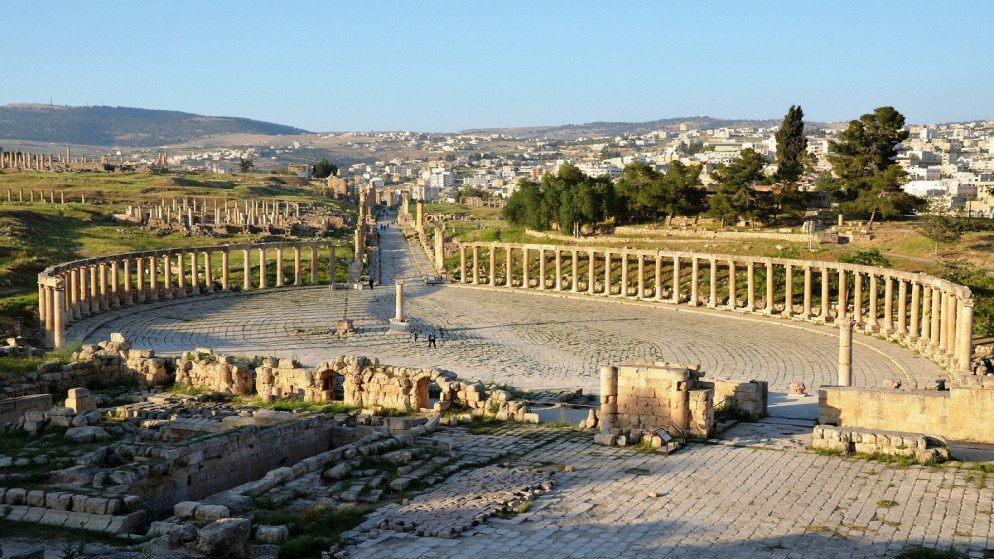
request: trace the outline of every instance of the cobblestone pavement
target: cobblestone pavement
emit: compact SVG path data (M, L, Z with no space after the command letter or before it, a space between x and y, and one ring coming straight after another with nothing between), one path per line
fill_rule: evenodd
M455 539L419 537L404 533L384 532L358 535L358 544L347 547L351 558L459 558L524 557L617 558L654 557L791 558L828 557L874 558L892 557L912 544L941 549L951 546L981 558L994 535L992 504L994 490L973 471L951 467L899 467L871 461L823 456L775 442L758 447L694 444L668 457L642 453L633 448L594 446L588 433L515 425L494 436L469 435L463 428L444 428L434 437L451 439L461 453L469 455L508 450L520 465L570 465L575 471L556 473L557 488L537 498L531 511L508 520L494 518ZM801 429L775 422L743 425L746 436L771 441L796 438ZM372 515L366 523L373 525L396 504ZM735 427L729 437L742 439Z
M629 360L664 360L672 362L699 363L710 377L767 380L773 390L785 391L791 381L804 381L809 388L834 382L838 371L838 331L830 327L724 311L690 308L588 296L490 289L481 287L424 285L419 269L428 270L422 254L418 262L397 228L381 231L381 279L385 285L372 290L330 290L326 286L274 289L250 293L217 294L128 308L85 319L68 327L68 339L83 338L90 342L108 339L111 332L121 332L138 348L151 348L164 355L205 347L233 355L273 355L296 358L309 367L343 354L375 356L385 363L409 367L436 367L454 371L463 377L505 382L524 388L583 388L587 391L599 391L599 367ZM888 377L927 383L944 375L939 366L893 343L858 335L854 340L853 373L855 385L878 385ZM407 336L387 335L387 324L395 309L394 279L405 279L405 314L423 338L419 347L411 347ZM344 340L330 334L334 324L345 315L347 298L347 315L355 320L356 334ZM438 350L427 350L425 340L430 329L438 335Z

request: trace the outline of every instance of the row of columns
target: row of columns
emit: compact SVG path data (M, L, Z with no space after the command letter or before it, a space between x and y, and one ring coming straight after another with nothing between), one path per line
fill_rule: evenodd
M309 285L318 284L320 252L327 250L331 289L335 289L335 245L328 243L288 244L235 245L166 250L154 253L132 253L67 263L47 269L39 275L39 319L46 345L60 348L64 342L64 326L71 322L110 310L137 304L198 295L215 292L215 283L223 293L231 290L230 254L234 251L242 251L244 269L241 290L264 289L268 287L267 268L271 253L275 253L276 278L274 287L286 286L284 268L292 252L293 286L304 286L305 279L302 264L302 251L310 251ZM252 275L253 254L257 255L258 274ZM214 257L220 254L220 262Z
M833 324L848 316L861 332L894 338L962 372L969 372L972 350L973 300L968 289L934 277L873 267L811 261L792 261L781 259L744 259L740 257L589 247L583 248L495 243L460 244L460 283L628 297L765 314Z

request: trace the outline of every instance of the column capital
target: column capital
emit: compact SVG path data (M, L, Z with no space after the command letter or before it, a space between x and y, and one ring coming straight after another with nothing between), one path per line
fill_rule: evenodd
M847 316L838 320L837 323L840 329L846 330L851 332L855 324L855 320L851 317Z

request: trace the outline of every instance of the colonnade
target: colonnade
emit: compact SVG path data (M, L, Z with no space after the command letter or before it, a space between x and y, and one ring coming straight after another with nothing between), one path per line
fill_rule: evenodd
M275 287L311 285L319 284L319 267L328 271L330 288L335 289L335 245L330 241L308 241L292 243L262 243L169 249L129 253L74 261L50 267L39 274L39 321L46 345L60 348L65 342L65 326L74 321L111 310L147 302L164 301L238 289L245 291ZM241 286L231 285L231 254L241 253L243 261L243 277ZM275 263L275 282L267 280L267 266ZM288 283L285 272L289 261L293 271L292 285ZM302 256L309 253L310 269L306 271L302 265Z
M695 307L702 306L824 323L835 323L844 318L852 318L857 331L887 337L923 353L951 371L970 373L974 302L969 289L937 277L876 267L831 262L637 249L496 243L460 243L458 282L496 287L560 291L656 301Z

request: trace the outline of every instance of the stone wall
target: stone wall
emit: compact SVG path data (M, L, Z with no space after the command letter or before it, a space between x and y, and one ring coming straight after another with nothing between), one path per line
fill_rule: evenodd
M244 395L253 392L253 376L248 363L240 362L236 363L232 356L216 355L209 349L198 348L196 351L184 353L176 362L175 383L205 388L213 391Z
M912 457L920 461L948 459L948 452L943 442L921 434L890 431L880 431L820 425L813 429L812 447L818 449L837 450L844 454L854 453L895 455Z
M703 373L693 366L659 363L602 368L601 409L601 431L606 434L616 429L623 433L635 430L645 431L668 430L675 426L693 436L709 436L714 424L713 407L714 389L703 385L701 380Z
M358 404L365 407L377 405L403 410L429 408L428 384L441 378L443 384L447 380L454 380L456 376L431 369L411 369L400 367L381 366L376 358L358 357L341 357L327 365L344 376L344 399L346 403Z
M161 453L157 447L148 447L154 458L164 458L165 462L154 468L149 468L130 485L128 492L143 496L144 507L157 511L169 509L177 502L200 499L238 485L259 479L272 469L294 463L329 450L334 446L333 432L340 424L323 417L312 417L262 428L251 426ZM142 456L142 448L130 444L127 450L137 456Z
M262 365L256 368L255 391L263 397L264 401L289 397L293 397L307 401L329 401L333 399L336 376L339 371L335 369L333 364L323 364L310 371L306 369L296 366L292 360L266 358Z
M967 382L960 386L951 386L949 390L932 391L839 387L819 387L819 423L853 428L896 431L934 435L956 440L964 440L986 443L994 443L994 433L984 419L994 417L994 386L982 383L971 385Z
M53 405L51 394L37 394L33 395L0 400L0 425L10 422L18 422L27 412L34 411L38 411L42 412L50 410Z
M767 416L769 385L764 381L753 381L745 382L730 380L709 380L702 383L702 387L710 387L714 389L714 408L721 409L726 406L748 416L758 419Z

